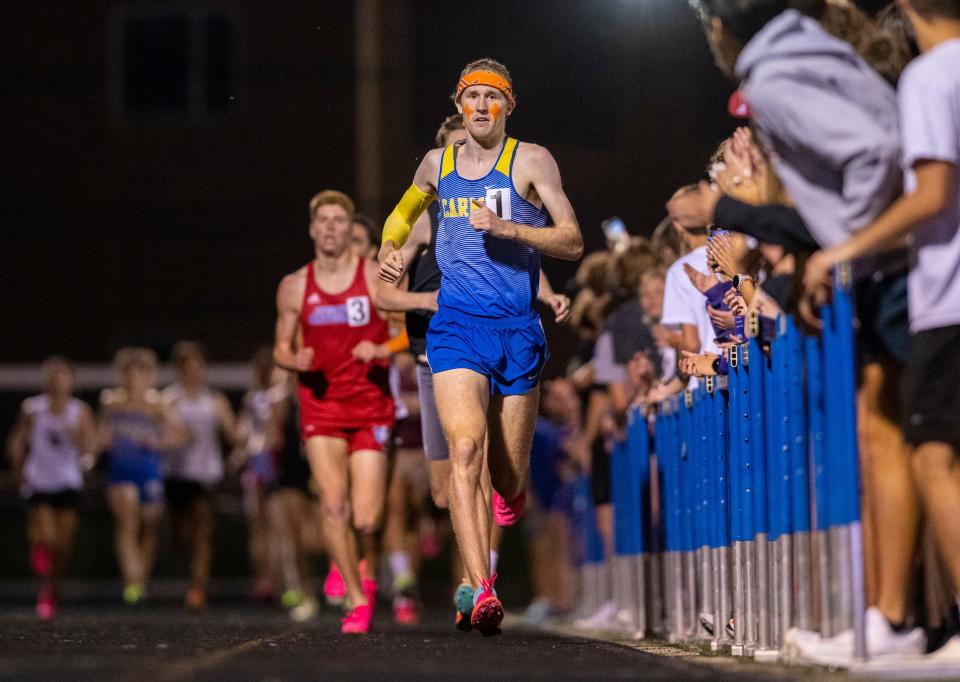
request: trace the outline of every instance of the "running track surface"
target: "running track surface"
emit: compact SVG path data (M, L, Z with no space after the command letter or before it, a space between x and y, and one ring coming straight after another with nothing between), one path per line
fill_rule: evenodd
M38 623L21 584L0 611L0 680L134 680L138 681L208 679L235 682L250 680L470 680L521 679L746 680L777 679L784 670L729 664L719 667L688 657L656 656L612 643L558 635L518 626L508 627L499 637L485 638L476 633L458 633L452 626L450 613L439 608L427 612L421 625L406 629L394 625L387 605L379 607L376 633L363 637L339 635L339 613L328 607L310 624L293 624L278 607L253 604L237 598L223 599L198 616L183 613L173 591L137 608L125 608L105 588L87 589L66 600L55 623ZM11 585L0 585L0 596L10 597Z

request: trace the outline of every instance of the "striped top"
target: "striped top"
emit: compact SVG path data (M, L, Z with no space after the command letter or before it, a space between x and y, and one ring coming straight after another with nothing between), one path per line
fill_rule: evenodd
M540 263L538 250L512 240L499 238L473 228L469 222L471 199L481 199L504 220L533 227L545 227L550 220L546 210L533 205L517 192L512 180L513 162L520 143L516 139L506 138L496 164L486 176L475 180L465 180L456 171L457 145L447 146L443 153L437 189L440 208L440 221L436 243L436 259L442 273L442 283L438 301L441 308L449 308L475 316L499 318L521 317L531 314L538 289Z

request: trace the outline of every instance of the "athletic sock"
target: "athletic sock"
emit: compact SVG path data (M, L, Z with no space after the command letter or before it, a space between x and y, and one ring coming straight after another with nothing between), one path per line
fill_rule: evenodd
M890 626L894 633L899 634L906 634L914 629L910 627L905 620L898 623L888 622Z
M411 572L411 564L409 555L406 552L398 551L390 553L388 560L393 577L396 578L402 576Z
M499 555L497 551L490 549L490 572L492 575L495 571L496 573L498 560Z

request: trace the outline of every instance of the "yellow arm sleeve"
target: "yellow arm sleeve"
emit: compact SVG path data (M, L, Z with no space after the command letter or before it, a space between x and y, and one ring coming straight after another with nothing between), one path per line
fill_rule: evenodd
M392 241L395 248L399 248L405 243L411 232L413 223L417 220L433 199L433 195L423 192L416 185L412 184L385 222L382 238L382 242Z

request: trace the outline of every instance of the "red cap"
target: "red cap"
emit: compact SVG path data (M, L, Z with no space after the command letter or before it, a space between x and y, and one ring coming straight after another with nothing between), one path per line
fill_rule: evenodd
M748 119L753 117L749 105L743 97L739 89L732 93L728 102L728 111L730 115L736 118L741 118Z

